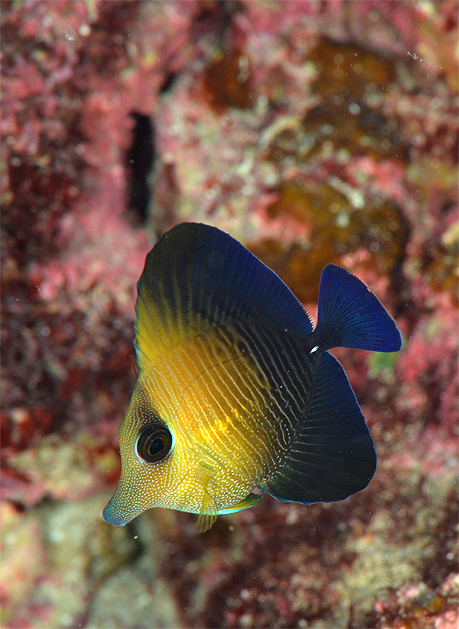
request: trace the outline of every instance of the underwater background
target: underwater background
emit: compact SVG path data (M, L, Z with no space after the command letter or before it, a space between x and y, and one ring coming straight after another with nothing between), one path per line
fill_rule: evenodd
M8 629L206 627L417 628L452 629L458 624L458 242L458 33L456 1L294 1L202 0L155 2L84 0L6 0L1 3L2 100L1 217L2 344L0 624ZM232 234L280 276L315 318L320 273L327 262L339 263L365 281L396 319L405 341L401 353L383 354L341 349L332 351L344 366L372 433L379 466L368 488L342 502L307 506L279 502L268 496L255 508L221 517L205 535L194 531L195 515L160 509L148 511L122 529L106 524L101 515L121 472L117 432L135 383L134 330L136 287L149 249L165 231L183 221L206 222Z

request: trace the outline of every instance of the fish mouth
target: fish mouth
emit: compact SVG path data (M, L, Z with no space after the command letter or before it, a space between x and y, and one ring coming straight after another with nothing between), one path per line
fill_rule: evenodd
M105 508L103 512L103 517L106 522L113 525L117 527L123 527L132 520L136 516L131 516L119 509L117 505L113 502L113 497Z

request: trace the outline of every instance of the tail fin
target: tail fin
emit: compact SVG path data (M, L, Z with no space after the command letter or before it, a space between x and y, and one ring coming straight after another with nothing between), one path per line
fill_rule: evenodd
M341 347L386 352L400 351L402 344L401 335L395 322L378 299L366 286L362 281L343 268L333 264L328 264L323 270L320 284L318 306L318 323L311 337L315 345L323 351L336 347Z

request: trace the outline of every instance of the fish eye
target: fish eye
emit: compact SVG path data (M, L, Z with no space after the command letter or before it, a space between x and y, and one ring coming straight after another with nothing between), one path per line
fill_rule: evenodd
M167 457L171 450L172 446L172 435L168 428L161 424L153 424L143 428L139 434L136 444L137 453L141 459L149 463L158 462Z

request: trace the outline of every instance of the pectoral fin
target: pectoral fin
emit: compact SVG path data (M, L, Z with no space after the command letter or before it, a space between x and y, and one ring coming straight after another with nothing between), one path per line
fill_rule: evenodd
M210 529L215 522L217 518L217 509L215 501L209 493L205 489L204 492L203 499L200 512L195 528L198 532L205 532Z
M217 514L218 512L215 500L212 495L212 480L215 474L214 468L210 465L202 461L198 468L197 474L203 488L203 496L202 503L198 519L194 529L200 532L205 532L210 529L217 519Z

